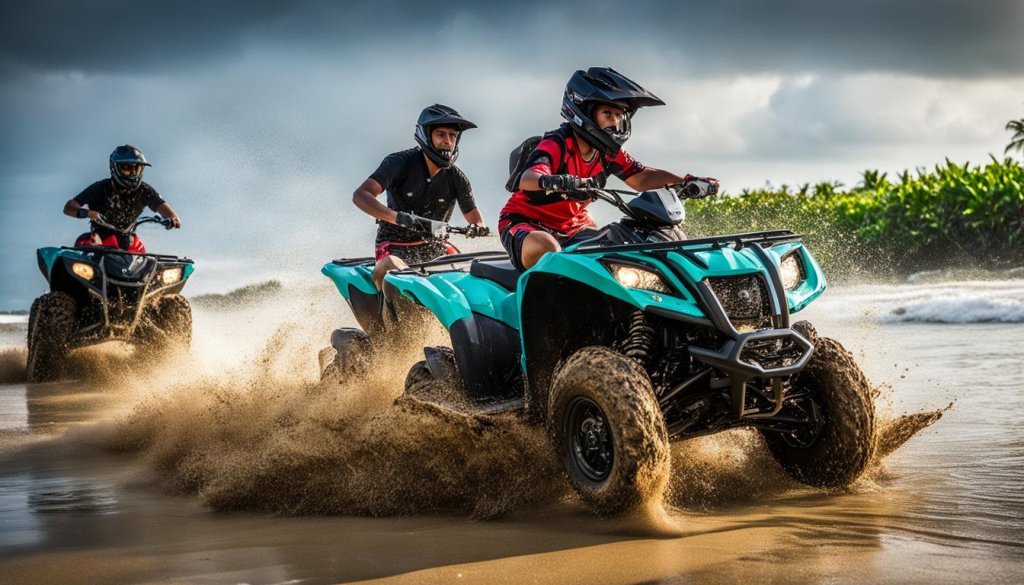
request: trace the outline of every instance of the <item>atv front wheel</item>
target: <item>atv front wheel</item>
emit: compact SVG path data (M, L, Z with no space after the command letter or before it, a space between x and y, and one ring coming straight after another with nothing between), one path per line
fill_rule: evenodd
M555 372L550 391L547 426L572 485L583 502L602 515L612 515L629 510L656 496L669 476L669 445L666 427L647 374L635 361L607 348L594 346L581 349L568 358Z
M33 382L40 382L58 379L64 372L64 367L69 351L69 342L75 331L77 306L75 300L68 294L61 292L51 292L43 295L34 301L30 313L27 343L28 347L27 366L28 381Z
M871 460L874 442L875 414L870 385L851 354L836 340L821 336L817 342L814 355L794 381L793 389L780 415L804 420L804 428L787 432L760 430L773 456L788 474L801 483L820 488L838 488L847 486L858 478Z
M187 299L183 296L175 294L170 294L158 298L145 312L148 322L144 324L137 338L136 343L143 352L155 356L172 349L186 350L190 347L192 335L192 315L190 305Z

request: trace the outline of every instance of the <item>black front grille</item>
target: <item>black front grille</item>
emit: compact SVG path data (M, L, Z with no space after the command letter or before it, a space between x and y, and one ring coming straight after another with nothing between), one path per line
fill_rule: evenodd
M708 278L706 282L719 301L733 325L737 327L745 326L760 329L771 325L771 312L768 293L764 280L757 275L747 275L738 277Z
M124 323L130 323L134 318L141 293L141 288L137 287L127 287L115 285L109 285L107 291L108 309L108 313L111 323L121 324Z
M765 369L773 369L791 366L803 356L804 348L795 342L792 337L776 337L778 338L759 339L748 341L742 349L739 358L742 362L759 366Z

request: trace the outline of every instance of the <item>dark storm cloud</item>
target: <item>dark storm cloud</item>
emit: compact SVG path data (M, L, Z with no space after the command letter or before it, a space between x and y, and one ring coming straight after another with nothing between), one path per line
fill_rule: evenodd
M536 60L553 52L606 53L643 47L667 66L712 75L768 71L785 72L899 71L935 76L974 77L1024 73L1024 3L1014 0L879 0L824 2L819 0L755 1L608 1L559 3L527 1L488 6L477 2L377 2L189 1L147 3L111 1L62 2L47 0L5 7L0 30L0 60L9 67L62 71L126 71L194 67L232 57L254 46L279 45L301 49L342 48L367 44L406 44L410 38L423 38L422 51L438 50L438 64L444 66L445 50L488 50L505 56L517 53Z

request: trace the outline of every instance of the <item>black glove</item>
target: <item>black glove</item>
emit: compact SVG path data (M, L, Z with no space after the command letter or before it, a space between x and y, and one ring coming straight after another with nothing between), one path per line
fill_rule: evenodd
M404 212L397 212L396 224L407 228L425 235L436 237L444 237L447 232L447 222L433 220Z
M541 189L546 191L567 192L577 190L582 186L586 180L576 176L567 174L560 175L543 175L539 177L538 182Z
M679 195L684 198L697 199L716 195L719 190L719 182L717 179L708 177L696 177L688 174L684 177L684 181L679 187Z
M467 226L466 230L464 234L467 238L484 237L490 235L490 230L487 226L475 224L470 224L472 225Z

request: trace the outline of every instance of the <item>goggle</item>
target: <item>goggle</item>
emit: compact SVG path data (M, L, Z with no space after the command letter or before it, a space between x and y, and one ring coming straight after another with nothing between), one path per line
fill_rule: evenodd
M142 176L144 165L136 163L118 163L117 167L120 174L126 176Z

